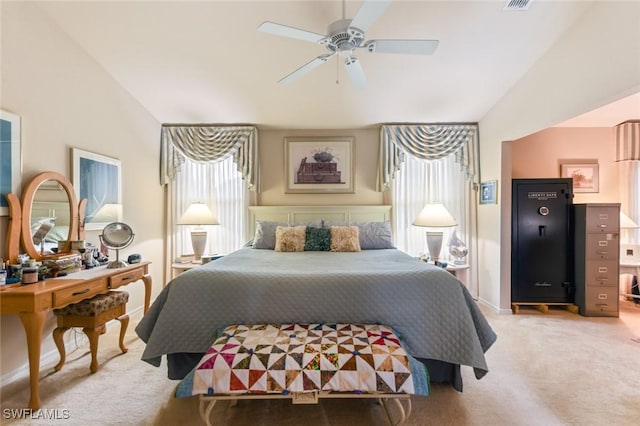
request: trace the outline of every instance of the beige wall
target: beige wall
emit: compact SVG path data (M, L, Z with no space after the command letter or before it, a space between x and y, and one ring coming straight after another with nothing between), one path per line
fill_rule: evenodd
M511 146L508 142L521 138L608 103L640 91L640 40L637 23L640 18L640 2L595 2L573 28L569 30L489 112L480 122L480 152L482 180L499 180L499 204L479 208L480 269L479 274L480 300L501 312L510 312L510 258Z
M361 130L267 130L260 129L260 153L261 181L262 189L257 202L261 205L326 205L343 204L378 205L383 203L383 194L376 191L376 176L379 142L379 129ZM354 138L355 176L355 194L285 194L284 159L284 137L330 137L332 136L350 136Z
M64 34L32 3L1 2L1 9L1 108L20 116L22 120L22 185L39 172L49 170L56 171L71 179L71 146L119 159L122 163L124 221L131 225L135 233L135 243L121 254L142 253L143 259L152 261L151 271L155 296L162 287L163 210L163 194L158 182L159 146L160 124L109 76L99 65ZM26 341L18 315L3 315L0 319L0 377L2 382L26 371ZM57 353L50 336L56 322L51 314L47 318L42 352L44 361ZM126 287L130 294L129 311L140 308L143 303L143 286L141 282ZM0 221L2 251L5 245L7 220L4 216ZM97 231L89 231L86 239L97 244Z

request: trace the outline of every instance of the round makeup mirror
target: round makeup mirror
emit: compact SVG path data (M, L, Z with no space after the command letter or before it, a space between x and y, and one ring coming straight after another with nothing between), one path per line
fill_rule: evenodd
M104 227L102 234L99 237L102 244L108 248L116 251L116 260L109 262L106 268L121 268L127 266L127 263L119 259L119 250L128 247L133 241L135 235L129 225L121 222L113 222Z

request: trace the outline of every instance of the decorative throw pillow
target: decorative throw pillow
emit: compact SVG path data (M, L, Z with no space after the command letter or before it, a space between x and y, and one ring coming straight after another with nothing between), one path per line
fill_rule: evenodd
M331 240L331 251L336 252L357 252L361 251L359 240L359 228L356 226L330 226Z
M291 227L285 226L277 226L275 236L275 251L286 252L300 252L304 251L305 243L306 226L295 226Z
M362 250L377 249L391 249L395 248L393 243L391 225L389 221L383 222L370 222L352 223L359 228L359 237L360 245Z
M284 222L266 221L256 221L256 228L254 237L253 248L260 249L274 249L276 237L275 236L277 226L288 226L288 223Z
M308 226L306 229L305 243L304 250L307 251L329 251L331 248L331 234L330 229L326 228Z

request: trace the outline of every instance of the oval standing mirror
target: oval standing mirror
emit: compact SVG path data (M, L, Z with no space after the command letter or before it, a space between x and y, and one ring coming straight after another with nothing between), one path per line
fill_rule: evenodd
M45 256L55 253L50 249L59 247L58 241L67 241L62 247L61 252L70 252L70 240L77 239L79 222L78 203L72 184L67 178L56 172L43 172L34 177L24 189L22 200L22 245L27 254L33 259L40 260Z

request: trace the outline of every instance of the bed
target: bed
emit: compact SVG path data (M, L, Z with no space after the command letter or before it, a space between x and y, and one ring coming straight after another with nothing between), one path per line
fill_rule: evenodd
M136 332L146 345L141 359L155 366L160 366L162 357L166 355L170 379L182 379L194 368L207 349L224 328L232 324L345 323L384 324L393 328L404 341L408 353L426 364L432 381L448 381L462 391L459 366L463 365L473 367L477 379L489 372L484 354L497 338L464 285L443 269L420 261L394 248L365 249L357 252L309 251L285 252L248 246L214 261L180 274L165 287L136 328ZM339 206L334 208L301 208L283 207L252 210L251 216L255 223L280 220L284 223L304 223L318 226L317 219L329 217L332 222L369 224L373 221L385 222L390 212L387 205L372 208Z

